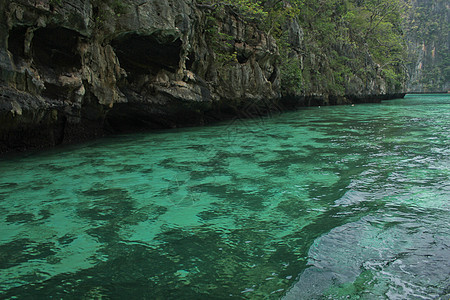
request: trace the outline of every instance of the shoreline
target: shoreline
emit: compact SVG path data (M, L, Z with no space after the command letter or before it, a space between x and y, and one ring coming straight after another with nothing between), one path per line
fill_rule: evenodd
M332 101L325 101L325 98L321 97L308 96L288 98L280 98L275 101L263 102L264 106L255 105L255 103L249 103L245 106L225 111L218 111L212 110L203 112L202 116L196 122L190 123L178 123L176 127L164 127L156 128L141 126L129 127L125 122L121 128L113 128L105 122L97 135L88 135L81 137L73 138L57 143L53 143L44 137L33 141L29 140L32 132L38 130L38 128L28 128L28 131L21 131L21 137L16 140L17 143L10 143L6 140L0 141L0 158L29 153L33 153L58 148L56 147L74 145L120 134L129 134L143 132L151 132L174 128L183 128L207 126L218 122L235 119L250 119L268 115L275 112L282 112L295 111L306 107L325 106L335 106L357 104L379 103L384 100L391 100L404 98L406 94L402 93L395 94L369 95L362 97L347 97L348 101L340 102L337 98Z

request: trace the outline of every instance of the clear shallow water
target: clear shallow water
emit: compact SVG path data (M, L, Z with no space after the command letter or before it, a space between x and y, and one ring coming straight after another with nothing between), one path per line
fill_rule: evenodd
M450 295L450 95L417 95L378 104L313 108L255 120L237 120L214 126L109 138L82 145L0 160L0 298L78 298L219 299L227 298L250 299L333 299L346 298L433 299Z

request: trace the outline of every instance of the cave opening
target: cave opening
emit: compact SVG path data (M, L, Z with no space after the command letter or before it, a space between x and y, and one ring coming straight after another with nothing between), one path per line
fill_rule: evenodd
M81 57L77 48L80 35L75 31L60 27L54 28L42 28L35 31L32 43L33 59L38 68L49 68L61 72L71 72L81 68Z
M42 91L42 96L47 97L53 99L66 99L70 91L70 88L54 84L47 82L45 82L45 88L43 92Z
M180 55L182 48L182 41L178 38L171 37L163 39L158 34L150 35L140 35L133 33L113 40L111 44L115 50L121 66L127 72L129 80L133 80L137 76L146 74L155 75L162 69L172 72L176 71L179 65Z
M196 59L195 54L196 53L191 52L187 55L186 62L186 68L187 70L191 70Z
M274 83L277 78L278 74L278 72L277 68L274 68L274 69L270 76L268 80L272 83Z
M19 63L20 59L23 59L25 57L25 53L24 49L25 45L25 38L27 30L27 27L23 26L13 28L9 33L8 40L8 50L13 56L14 63L17 64Z
M248 61L248 57L247 57L243 54L241 53L237 53L236 60L237 58L237 60L240 64L244 64Z

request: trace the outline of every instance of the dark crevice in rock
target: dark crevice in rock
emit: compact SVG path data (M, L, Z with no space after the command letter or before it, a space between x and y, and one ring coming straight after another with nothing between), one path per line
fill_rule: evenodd
M17 65L19 61L25 57L25 53L24 49L26 30L27 32L27 27L23 26L19 26L19 27L14 28L9 32L8 43L8 47L9 53L10 51L13 56L14 62Z
M168 119L158 115L155 108L153 108L140 104L129 104L117 103L109 113L107 114L106 119L108 130L114 133L131 132L146 129L157 129L168 128L172 127L168 123Z
M81 68L81 58L77 48L78 44L79 34L74 31L60 27L55 28L42 28L35 31L32 44L33 54L33 59L38 69L52 68L53 69L60 72L71 72Z
M268 80L272 83L274 83L277 78L277 69L275 68L271 74Z
M93 15L93 19L96 20L99 18L99 8L98 6L94 6L92 10Z
M81 109L81 114L83 118L83 119L98 123L101 125L98 127L102 129L105 118L106 113L107 115L108 109L106 106L99 104L99 101L97 97L91 92L90 91L84 99L83 105Z
M180 59L180 53L182 49L182 43L180 39L171 37L161 38L158 34L148 35L140 35L133 33L116 39L111 43L119 59L120 65L127 72L129 80L132 81L138 76L148 74L156 75L162 69L175 72L178 67Z
M188 126L196 126L205 124L204 117L204 111L202 111L194 104L184 103L168 100L164 106L139 103L116 103L106 116L106 121L110 131L115 133L132 132L143 130L172 128Z
M0 118L3 124L10 124L11 128L3 132L0 130L0 153L4 152L8 152L12 149L16 151L23 151L27 150L52 147L62 143L64 138L64 130L66 119L64 113L55 111L30 111L24 112L21 118L25 119L38 119L40 120L34 123L24 122L17 124L17 120L15 120L9 116Z
M241 64L245 64L248 60L249 59L242 54L238 53L236 59L237 57L237 61Z
M186 60L186 69L188 70L192 70L193 65L195 61L195 53L192 52L188 54Z
M44 91L42 92L42 96L47 97L53 99L65 99L70 91L70 89L66 87L66 88L59 85L54 84L46 82Z

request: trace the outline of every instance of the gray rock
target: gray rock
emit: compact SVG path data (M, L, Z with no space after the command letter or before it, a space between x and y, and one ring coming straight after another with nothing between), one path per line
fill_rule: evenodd
M0 4L0 100L0 152L19 150L76 142L108 133L139 128L172 127L203 124L235 114L251 104L255 111L268 111L272 104L278 111L282 97L279 67L280 63L278 45L273 37L259 29L256 24L243 19L227 6L212 10L205 6L200 6L193 0L142 1L138 0L107 1L93 0L62 0L58 6L46 0L3 0ZM302 94L290 95L296 104L346 104L347 98L330 96L316 83ZM290 42L302 62L308 61L319 68L324 61L313 53L299 54L304 44L302 27L294 20L288 25ZM348 93L354 95L390 93L374 73L370 86L358 78L349 79Z

